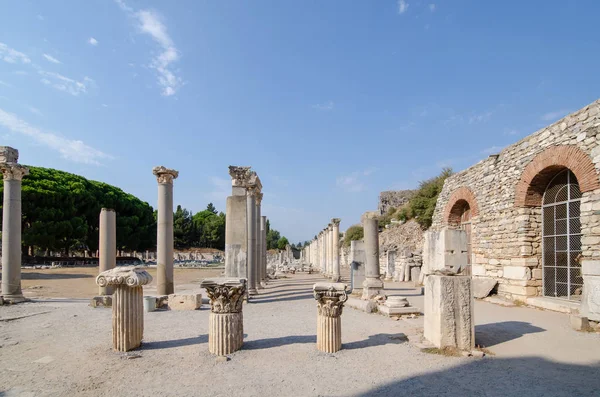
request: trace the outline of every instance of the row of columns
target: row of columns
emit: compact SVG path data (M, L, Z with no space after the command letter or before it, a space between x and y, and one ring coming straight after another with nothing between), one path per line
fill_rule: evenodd
M267 218L262 215L261 207L263 195L262 190L262 184L257 174L248 167L230 166L229 173L232 179L232 195L227 198L226 210L225 273L226 277L242 278L247 280L247 290L249 295L256 295L260 289L264 288L267 279L266 262L266 231Z
M323 275L332 279L332 281L337 282L341 279L340 264L340 236L339 227L341 220L338 218L333 218L326 228L321 231L316 238L311 241L304 249L304 257L308 261L309 265L317 267Z

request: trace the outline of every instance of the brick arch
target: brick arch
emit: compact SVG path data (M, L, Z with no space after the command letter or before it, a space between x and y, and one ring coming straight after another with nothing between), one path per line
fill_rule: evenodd
M471 217L477 217L479 212L477 201L472 191L467 187L463 186L455 190L451 195L445 208L444 215L444 219L447 224L460 224L460 219L464 208L467 204L471 211Z
M562 145L549 148L535 156L525 168L515 189L515 207L528 207L541 206L544 192L549 182L558 172L567 168L571 170L576 177L582 193L594 190L600 188L600 182L594 164L589 157L584 151L573 145Z

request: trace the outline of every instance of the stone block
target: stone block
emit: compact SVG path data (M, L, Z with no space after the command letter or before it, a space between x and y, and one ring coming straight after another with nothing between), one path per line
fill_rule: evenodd
M594 260L584 260L582 264L582 273L584 284L581 308L581 314L594 321L600 321L600 261Z
M424 235L423 262L423 270L426 274L430 274L437 270L441 270L447 268L457 270L467 265L468 258L467 255L467 239L465 230L458 230L445 228L439 231L428 230Z
M18 157L19 155L18 150L11 147L5 146L0 146L0 163L17 163L18 161Z
M156 309L168 308L168 302L169 296L167 295L159 295L161 296L156 296Z
M177 294L171 294L168 299L168 303L169 309L174 310L196 310L200 308L202 304L202 294L191 294L187 295Z
M364 263L352 262L351 265L352 270L351 272L352 282L351 282L353 290L362 289L363 283L365 280L365 267Z
M421 310L418 308L409 306L405 307L389 307L385 305L380 305L377 310L382 314L389 317L396 316L406 315L411 314L420 314Z
M589 322L587 317L571 314L570 317L570 321L571 327L577 331L589 331L590 327Z
M503 271L504 278L510 279L521 280L529 280L531 277L531 272L528 267L516 266L504 266Z
M410 271L411 273L411 279L417 286L419 283L421 268L419 267L411 267Z
M368 300L364 300L352 297L349 297L345 305L349 307L369 313L376 312L378 305L374 301Z
M505 293L514 295L529 296L537 296L537 288L528 286L520 286L505 284L500 284L498 287L498 293Z
M532 279L541 280L542 278L542 269L532 269Z
M451 276L431 275L426 278L424 310L424 337L437 348L452 347L462 350L473 350L475 343L473 306L473 295L471 285L471 278L467 276Z
M485 276L487 271L485 266L483 265L472 265L471 267L472 275L475 276Z
M488 296L493 289L497 285L497 280L491 279L492 278L473 277L472 282L473 294L475 298L482 299Z
M107 308L112 307L112 296L110 295L105 295L103 296L96 296L92 298L90 302L90 306L94 308L103 307Z

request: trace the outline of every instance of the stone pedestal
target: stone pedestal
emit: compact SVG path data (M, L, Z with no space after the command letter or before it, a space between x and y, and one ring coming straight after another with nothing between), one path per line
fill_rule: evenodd
M424 337L438 348L452 347L457 349L469 351L473 349L475 345L473 305L473 295L471 289L471 278L467 276L445 276L433 274L427 277L425 284L424 315Z
M365 216L363 219L365 257L365 280L363 283L363 288L362 299L371 299L383 292L383 283L380 278L379 251L378 221L373 218Z
M143 290L142 286L148 284L152 281L152 277L145 270L131 266L111 269L100 273L96 279L96 283L101 287L113 286L114 292L112 299L112 316L113 350L124 352L140 347L143 336L143 329L144 325L143 316Z
M317 318L317 349L327 353L334 353L340 350L342 346L341 317L344 303L348 299L347 292L347 285L340 283L316 283L313 287L314 296L317 302L318 315Z
M394 250L389 250L387 251L386 260L387 260L386 265L386 275L385 280L388 281L393 281L395 269L395 263L396 251Z
M29 173L29 169L17 163L18 157L18 150L3 145L0 149L0 170L3 174L4 182L2 224L2 295L5 302L17 303L25 301L21 287L21 226L22 218L21 185L22 178Z
M591 320L600 322L600 261L587 259L582 262L582 274L584 283L581 310L581 314Z
M178 176L178 171L167 168L163 166L153 167L153 174L157 177L158 187L157 246L157 294L162 295L174 294L173 261L174 240L173 233L173 182Z
M416 314L420 313L420 309L415 307L411 307L406 297L400 296L388 296L384 304L378 307L379 312L389 317L394 317L411 314Z
M465 230L449 229L446 228L439 231L428 231L424 233L423 264L423 271L425 275L434 273L437 270L448 269L458 273L462 268L466 267L468 262L467 238ZM410 273L405 276L410 277ZM408 281L407 277L404 281Z
M101 210L99 222L99 273L101 273L116 267L116 212L112 209L102 208ZM99 296L112 295L113 293L113 289L110 285L103 287L99 287Z
M243 344L243 311L242 313L243 300L246 293L246 280L237 278L215 278L202 280L201 287L206 289L211 305L211 312L209 318L209 352L219 356L224 356L232 353L240 349Z

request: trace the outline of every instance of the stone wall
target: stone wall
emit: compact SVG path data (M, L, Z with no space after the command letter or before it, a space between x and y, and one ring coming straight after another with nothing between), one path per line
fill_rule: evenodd
M378 209L380 214L384 214L391 208L397 208L407 203L414 193L414 190L402 190L400 191L387 191L381 192L379 196L379 200Z
M583 194L581 201L582 261L600 258L600 185L598 177L600 166L600 100L542 129L465 170L448 178L438 199L433 219L432 230L439 230L444 227L458 227L457 209L466 202L470 205L472 216L472 274L476 277L490 277L499 281L498 293L510 299L524 300L527 296L542 295L541 240L541 200L544 190L553 175L568 167L576 176Z

